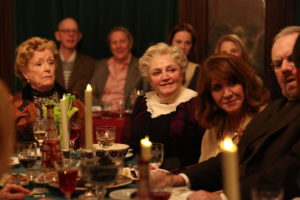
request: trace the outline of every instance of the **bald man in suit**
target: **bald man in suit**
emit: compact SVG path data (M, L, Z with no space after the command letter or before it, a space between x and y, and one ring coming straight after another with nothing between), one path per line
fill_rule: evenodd
M92 76L94 71L95 65L94 59L86 55L79 53L76 48L82 36L77 23L73 18L64 18L59 24L56 32L55 33L55 37L58 42L60 42L59 49L59 57L57 60L56 77L56 81L61 85L68 91L77 94L81 97L83 97L84 91Z

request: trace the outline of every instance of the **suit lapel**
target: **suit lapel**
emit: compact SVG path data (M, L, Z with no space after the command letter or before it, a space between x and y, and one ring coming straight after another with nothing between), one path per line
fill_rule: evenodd
M65 85L63 76L62 63L60 57L58 57L57 62L57 67L55 71L55 76L56 82L58 82L61 86L65 88Z
M97 96L98 94L99 99L101 99L103 94L106 83L107 80L109 75L108 64L107 65L108 59L104 59L95 64L98 69L96 73L97 76L96 77L95 82L97 86L95 86L99 89L97 89L98 93Z
M242 146L243 147L250 146L248 145L254 142L254 141L262 136L270 129L272 125L270 119L274 114L275 113L279 112L280 108L283 103L283 101L275 101L275 102L266 107L261 113L257 114L248 125L246 128L246 131L241 139L239 143L239 146L241 146L240 150L243 150Z
M245 145L243 145L243 147L247 147L256 142L253 151L251 152L251 156L247 155L248 156L244 156L244 153L246 153L246 149L241 150L241 158L247 157L248 162L252 158L261 147L268 138L275 133L286 126L298 116L299 116L300 112L300 103L293 103L293 105L290 105L285 108L280 109L280 107L282 107L283 102L279 102L265 113L263 115L263 119L261 119L257 118L255 122L260 121L259 123L253 123L258 125L252 126L251 129L243 140L244 143L248 143Z
M125 100L133 88L135 84L136 79L137 81L138 73L137 75L138 70L136 69L137 65L134 63L136 62L136 58L132 57L132 58L129 64L126 79L124 90L124 98Z

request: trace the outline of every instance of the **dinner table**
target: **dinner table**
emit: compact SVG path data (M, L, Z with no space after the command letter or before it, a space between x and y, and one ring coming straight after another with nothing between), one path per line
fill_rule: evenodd
M26 200L33 200L40 199L47 200L45 199L61 200L65 199L64 195L58 187L52 186L47 184L43 184L35 182L28 185L23 186L33 191L43 191L46 189L47 192L41 192L41 194L30 195L26 197ZM106 195L105 200L111 199L109 194L112 192L116 193L122 190L125 191L131 191L137 189L137 179L133 179L132 181L128 182L128 184L124 184L119 186L107 188L107 192ZM171 195L169 200L177 200L186 199L191 192L187 187L174 187L171 191ZM138 162L137 161L137 157L131 154L129 157L125 157L124 162L124 167L133 166L137 169ZM9 173L20 174L25 174L26 172L24 168L17 162L11 165L11 169ZM33 169L36 177L41 173L43 173L43 169L39 166L40 162L37 162ZM80 195L84 193L85 191L81 189L79 190L75 189L75 190L72 194L72 199L77 199ZM16 154L12 158L16 159ZM124 198L119 198L122 199Z
M32 182L32 183L22 186L31 190L42 191L47 190L47 192L41 192L41 194L36 194L27 196L26 199L30 200L43 199L57 199L55 200L65 199L64 195L60 190L58 187L52 185L38 183L36 182ZM13 163L12 162L11 168L9 173L12 174L18 174L25 175L26 173L25 169L22 166L16 159L16 155L15 155L11 158L17 162ZM137 184L135 181L131 181L130 183L123 185L119 187L118 186L110 188L107 188L106 199L110 199L109 197L109 193L115 190L127 188L137 188ZM124 159L124 166L136 166L137 164L137 159L133 156ZM41 163L38 161L30 172L31 173L36 173L33 175L34 177L44 172L44 170L39 166L37 166ZM72 194L72 199L75 199L85 192L82 188L79 190L75 189Z

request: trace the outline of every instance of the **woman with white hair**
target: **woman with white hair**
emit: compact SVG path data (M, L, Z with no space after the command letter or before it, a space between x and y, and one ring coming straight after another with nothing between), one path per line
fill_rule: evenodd
M149 82L153 90L138 98L135 104L131 120L130 131L131 136L127 142L133 146L134 150L139 151L139 141L147 135L152 142L164 143L164 160L162 168L172 170L170 169L181 168L196 163L199 156L202 137L204 131L199 127L194 113L197 93L190 89L183 87L182 83L188 62L187 58L179 48L170 46L164 43L159 43L148 48L139 61L139 65L141 76Z

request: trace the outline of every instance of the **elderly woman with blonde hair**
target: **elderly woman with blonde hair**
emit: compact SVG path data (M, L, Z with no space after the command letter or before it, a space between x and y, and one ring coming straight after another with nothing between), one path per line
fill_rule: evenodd
M57 83L55 81L56 57L57 59L58 53L57 48L54 42L50 40L38 37L32 37L20 44L17 49L17 54L15 64L16 75L18 76L20 80L26 84L22 91L16 94L13 99L14 105L16 109L17 137L18 141L30 140L34 140L32 130L32 123L39 118L44 118L42 110L42 107L48 99L58 103L62 97L66 90ZM81 110L83 109L82 103L78 100L73 104Z
M0 80L0 100L1 104L0 105L0 144L1 148L0 155L0 163L1 161L0 170L0 177L9 169L9 165L8 165L10 157L13 151L15 135L15 131L14 118L13 108L9 100L9 95L7 90L4 84ZM0 199L6 200L15 199L13 200L23 199L31 192L21 186L9 184L0 190Z
M138 97L132 115L130 127L131 136L129 137L127 142L131 144L135 151L139 151L139 143L140 139L148 135L152 142L164 143L164 161L161 168L169 169L182 168L197 162L200 154L201 141L203 134L203 130L198 125L194 112L197 93L190 89L183 87L182 83L187 65L188 61L186 57L180 49L176 47L172 47L164 43L159 43L148 48L144 54L140 59L139 66L142 77L148 81L154 90L147 93L143 96Z

